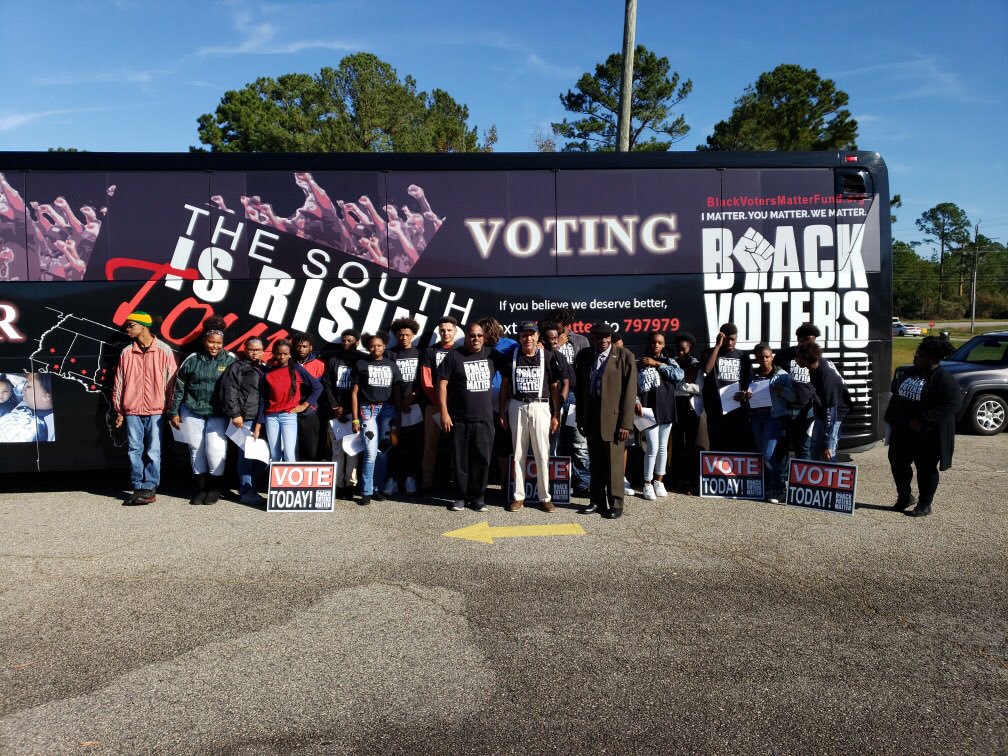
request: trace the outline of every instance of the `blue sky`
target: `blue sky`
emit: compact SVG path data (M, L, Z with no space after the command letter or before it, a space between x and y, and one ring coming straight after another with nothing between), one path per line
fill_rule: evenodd
M263 76L316 71L353 51L369 50L393 65L401 76L414 75L420 89L443 88L470 108L472 125L498 127L498 151L529 151L535 130L564 117L558 96L622 44L623 0L568 2L348 2L146 2L142 0L92 0L45 3L5 2L0 9L0 44L7 62L7 85L0 103L0 150L41 150L57 145L109 151L183 151L197 142L196 118L213 110L223 93ZM890 167L892 190L905 199L894 232L899 239L919 240L913 221L924 210L944 200L960 204L984 234L1008 243L1008 41L1008 3L998 0L984 2L768 3L744 2L690 3L638 0L637 41L670 59L672 68L693 81L694 91L679 107L692 131L675 149L691 150L704 141L714 123L726 117L746 85L781 63L796 63L835 80L851 97L850 109L859 123L859 148L880 151Z

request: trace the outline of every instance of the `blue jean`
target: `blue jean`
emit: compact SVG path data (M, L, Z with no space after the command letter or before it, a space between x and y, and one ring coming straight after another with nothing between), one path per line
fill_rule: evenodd
M265 415L265 425L271 460L278 461L293 462L297 461L296 453L298 426L296 413L290 412L280 412Z
M559 444L564 454L570 454L572 461L572 488L576 491L585 491L590 489L590 479L588 447L587 439L574 427L567 425L567 419L570 408L574 406L572 393L565 403L561 426L559 433ZM551 455L555 452L551 443Z
M377 417L377 444L386 439L390 439L390 433L396 419L396 410L393 402L388 402L382 405L375 405L380 408ZM375 465L373 480L375 489L380 491L383 487L388 476L388 468L392 448L387 453L378 449Z
M134 490L153 489L159 485L160 477L161 443L163 416L159 414L150 416L125 415L128 443L128 451L131 473L131 482Z
M672 428L672 423L664 423L653 426L644 432L646 440L646 450L644 462L644 482L650 482L655 477L663 477L666 471L668 443Z
M382 409L382 404L376 405L364 405L359 408L359 413L361 421L360 432L364 440L365 448L362 469L362 495L369 498L374 492L376 458L379 456L378 448L379 440L379 416Z
M240 483L239 494L243 494L251 490L255 490L255 480L264 472L265 466L260 460L250 460L246 458L243 447L239 445L238 449L237 468Z
M781 418L772 416L768 413L750 412L750 422L753 438L757 449L764 457L766 490L770 493L780 492L785 486L785 467L783 463L787 450L782 442L784 433L784 426Z

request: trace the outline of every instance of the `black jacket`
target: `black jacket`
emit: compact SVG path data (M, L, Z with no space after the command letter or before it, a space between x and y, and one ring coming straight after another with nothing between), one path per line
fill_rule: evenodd
M950 469L954 452L955 422L961 400L961 393L953 377L939 366L929 375L923 375L911 366L897 369L892 382L892 398L886 412L885 419L892 427L891 444L933 444L939 455L939 470ZM910 431L909 424L912 419L917 419L923 428L919 431ZM905 387L902 394L900 389L906 381L914 381L918 385ZM918 398L914 399L905 398L903 392Z
M220 387L224 416L230 419L240 415L245 420L256 420L259 406L259 393L260 381L264 368L245 359L234 362L230 365L221 380Z

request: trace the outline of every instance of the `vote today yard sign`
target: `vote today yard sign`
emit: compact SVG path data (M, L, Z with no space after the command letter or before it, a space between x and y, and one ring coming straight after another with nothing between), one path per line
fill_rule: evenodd
M764 461L761 454L751 453L737 453L700 451L700 497L747 499L764 500Z
M786 502L788 505L853 515L856 501L857 465L792 459L789 467Z
M270 466L267 511L332 512L335 492L335 464L331 462L303 463L271 462Z
M571 494L571 457L549 457L549 464L550 493L553 504L566 504L570 502ZM538 491L537 487L538 471L534 456L528 456L525 461L524 475L525 491L524 502L529 503L538 502ZM514 500L514 492L513 455L510 454L508 468L508 501Z

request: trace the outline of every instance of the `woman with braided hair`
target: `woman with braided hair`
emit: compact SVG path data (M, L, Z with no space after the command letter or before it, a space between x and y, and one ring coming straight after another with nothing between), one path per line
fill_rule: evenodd
M923 339L914 354L913 365L897 369L892 382L892 398L884 417L890 428L889 459L898 497L892 509L901 512L916 504L907 514L914 517L928 516L939 481L939 470L950 469L954 450L955 422L960 402L960 392L954 378L940 366L940 362L950 356L954 350L950 342L942 338L929 336ZM911 493L912 472L911 465L916 466L919 498L915 499Z

